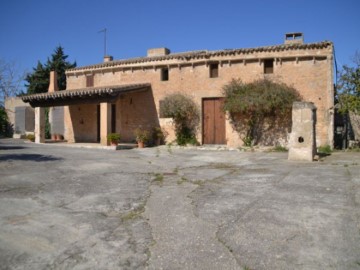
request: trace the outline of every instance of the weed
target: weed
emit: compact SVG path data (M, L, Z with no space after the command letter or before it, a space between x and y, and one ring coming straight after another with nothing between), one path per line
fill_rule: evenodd
M144 205L142 205L137 208L125 214L121 217L121 220L124 222L131 220L132 220L138 217L143 213L145 209L144 210Z
M323 146L319 146L318 149L317 148L319 154L321 154L330 155L332 152L331 146L329 145L325 145Z
M164 178L163 174L161 173L156 173L155 175L155 179L154 177L153 182L156 182L160 184L161 185L162 185Z
M168 148L167 149L170 155L171 153L172 155L172 149L171 148L172 144L169 143L167 146Z
M191 181L191 183L201 186L204 185L204 181L200 180L193 180L195 181Z
M160 153L160 149L158 148L156 148L156 157L159 157Z
M289 150L287 148L280 145L275 146L272 150L274 152L286 152Z
M188 179L184 177L180 177L182 178L178 180L177 183L179 185L183 184L184 182L188 182Z

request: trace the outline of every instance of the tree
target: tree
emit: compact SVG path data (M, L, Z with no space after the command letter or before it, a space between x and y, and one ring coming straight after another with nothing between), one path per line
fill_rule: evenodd
M49 76L50 72L47 67L43 65L39 60L37 66L37 67L33 69L33 73L27 75L25 80L29 83L25 85L27 88L27 94L30 94L43 93L48 91L49 81Z
M249 83L244 83L240 80L233 79L231 82L223 86L223 93L225 97L224 108L229 114L231 122L235 129L241 136L246 146L258 144L262 138L264 144L271 144L280 138L276 138L276 132L280 132L285 133L285 129L291 124L291 111L293 102L301 100L301 97L295 89L282 83L276 83L265 79L256 81ZM263 135L267 132L267 136Z
M350 117L351 124L355 135L355 139L360 139L360 53L356 52L353 60L354 66L351 67L346 65L345 64L340 72L340 77L339 82L337 86L338 92L338 100L340 107L338 112L344 113L348 113Z
M21 93L20 87L21 83L24 78L23 74L19 73L18 69L16 66L15 62L6 62L5 60L1 59L0 60L0 106L4 106L5 97L6 98L14 96L15 96Z
M18 68L16 66L15 62L7 62L0 58L0 136L11 136L12 130L11 125L8 120L8 116L4 106L5 99L9 97L15 96L21 93L20 85L24 77L24 75L18 72Z
M33 73L27 75L26 80L29 84L26 84L28 94L43 93L48 91L50 71L56 71L57 75L59 90L66 90L66 79L65 70L70 69L76 67L76 62L72 63L66 61L69 55L65 55L64 50L61 46L55 47L55 49L53 54L47 60L46 64L42 64L39 60L36 68L33 68Z

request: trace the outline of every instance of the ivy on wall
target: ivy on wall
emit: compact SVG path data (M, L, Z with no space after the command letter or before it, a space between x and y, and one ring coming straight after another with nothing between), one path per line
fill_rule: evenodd
M291 125L291 112L293 101L300 101L301 97L298 92L294 88L282 83L277 83L266 79L258 80L248 83L244 83L238 79L234 79L227 84L223 86L223 93L225 97L224 110L228 112L230 116L230 120L235 129L241 136L246 146L257 145L263 138L262 137L266 131L278 131ZM266 142L271 143L273 138L269 138Z

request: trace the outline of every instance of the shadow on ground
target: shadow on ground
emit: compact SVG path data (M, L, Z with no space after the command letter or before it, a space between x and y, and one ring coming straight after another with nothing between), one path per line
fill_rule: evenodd
M17 161L15 160L28 161L42 162L51 161L55 161L62 160L62 158L55 157L50 155L32 154L8 154L6 155L1 155L0 157L0 161L7 161L12 160Z
M10 146L0 145L0 150L16 150L25 149L25 147L21 146Z

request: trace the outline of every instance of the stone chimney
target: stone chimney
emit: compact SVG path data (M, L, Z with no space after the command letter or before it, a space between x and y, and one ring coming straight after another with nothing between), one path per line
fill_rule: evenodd
M303 33L299 32L295 32L293 33L286 33L285 36L285 44L303 44L304 42L304 37Z
M170 54L170 50L168 48L162 47L164 48L158 48L148 49L147 52L147 56L149 57L160 56L164 56Z
M49 94L50 92L54 92L60 90L58 89L57 78L57 73L54 71L50 71L50 81L48 90Z
M113 57L109 55L105 55L104 58L104 62L109 62L113 61Z

